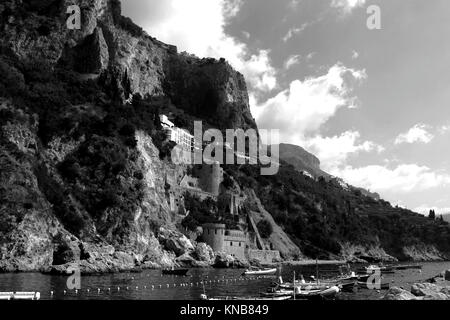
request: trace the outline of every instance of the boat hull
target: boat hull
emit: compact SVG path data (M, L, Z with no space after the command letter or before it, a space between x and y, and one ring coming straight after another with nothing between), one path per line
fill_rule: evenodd
M209 298L206 300L217 301L283 301L288 300L292 298L292 296L278 296L272 297L268 296L262 297L215 297Z
M253 275L274 275L277 273L277 269L275 268L271 269L261 270L246 270L244 273L244 275L248 276Z

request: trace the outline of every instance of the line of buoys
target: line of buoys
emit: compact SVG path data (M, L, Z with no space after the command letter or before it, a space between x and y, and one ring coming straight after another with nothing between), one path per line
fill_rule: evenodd
M271 278L266 276L248 277L230 278L230 279L223 276L205 276L205 279L199 282L194 282L166 284L166 288L175 288L179 287L183 288L204 285L208 285L233 282L254 281L262 279L266 279ZM111 288L97 288L97 293L100 294L104 291L105 292L111 293ZM143 286L142 290L147 289L155 290L159 285L153 285L146 286L148 285ZM94 291L94 288L87 288L85 292L90 293L91 289ZM54 291L50 291L50 296L53 297L55 293ZM78 294L79 289L74 289L73 293ZM63 290L63 294L66 295L68 294L68 290ZM117 292L121 292L121 288L119 285L117 288ZM134 286L136 291L140 290L139 286ZM128 292L131 288L127 286L125 288ZM162 289L163 285L160 284L158 289ZM135 279L133 276L132 278L134 281Z

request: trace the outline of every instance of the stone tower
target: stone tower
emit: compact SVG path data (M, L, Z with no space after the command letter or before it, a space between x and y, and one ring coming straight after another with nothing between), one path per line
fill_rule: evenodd
M226 226L223 224L205 224L201 227L203 227L203 238L204 242L208 244L214 251L215 252L223 252L224 250L224 244L225 232Z

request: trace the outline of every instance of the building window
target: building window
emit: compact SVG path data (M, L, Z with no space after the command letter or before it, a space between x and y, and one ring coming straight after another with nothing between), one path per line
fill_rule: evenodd
M233 246L233 242L230 242L230 246Z
M240 241L239 243L239 247L241 247L242 243Z
M215 235L217 235L217 229L215 229Z

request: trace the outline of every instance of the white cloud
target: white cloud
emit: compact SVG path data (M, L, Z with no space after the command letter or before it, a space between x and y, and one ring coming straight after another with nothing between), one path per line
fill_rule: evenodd
M450 125L443 125L438 128L439 133L443 135L448 133L450 130Z
M310 53L306 56L307 61L308 60L311 60L316 54L316 52L312 52Z
M297 9L301 1L302 0L292 0L289 4L289 6L288 4L289 8L293 9Z
M351 95L353 85L367 77L365 70L355 70L344 66L339 63L330 68L325 75L314 78L306 78L304 81L296 80L291 83L289 89L284 90L274 97L258 106L254 102L252 105L252 113L256 116L259 127L265 129L280 129L280 137L281 141L302 145L307 134L311 134L315 135L320 127L336 114L339 109L354 106L354 99Z
M271 65L268 51L261 50L258 55L252 55L245 60L238 60L240 59L245 59L242 57L235 61L234 66L238 68L238 70L244 74L246 79L251 85L252 87L257 89L261 91L271 91L276 87L277 83L276 74L275 69Z
M283 42L286 42L290 40L291 38L305 30L308 26L310 24L306 23L303 23L300 27L296 28L292 28L288 30L287 34L283 37Z
M352 53L352 59L354 60L358 58L359 57L359 53L357 51L353 50Z
M342 165L344 165L349 156L357 154L361 152L370 152L374 151L378 152L382 152L385 148L370 141L365 141L359 142L361 133L353 131L347 131L339 136L327 137L317 136L311 139L308 139L305 143L306 148L317 156L321 160L324 171L334 171Z
M417 124L406 132L401 134L396 138L395 143L397 145L406 143L410 144L417 143L425 143L425 144L429 143L434 139L434 135L429 132L429 127L423 124Z
M332 7L337 8L341 10L345 13L349 13L355 8L363 6L366 2L366 0L332 0L331 5Z
M348 166L342 169L337 169L330 173L341 177L350 184L379 192L387 192L387 191L399 193L419 192L433 188L442 187L450 184L450 175L443 173L434 172L429 168L425 166L420 166L416 164L403 164L391 169L383 166L375 165L359 168L355 168Z
M241 0L174 0L160 1L152 0L132 1L124 1L124 13L138 19L136 22L143 26L148 33L164 42L176 45L180 51L186 51L201 57L213 57L217 58L224 57L238 70L243 73L251 89L263 91L269 91L277 87L276 70L272 67L267 50L262 50L255 54L251 53L246 45L227 35L224 29L228 21L240 11ZM140 12L145 11L146 15Z
M301 55L291 55L286 61L284 64L284 68L287 69L288 69L294 65L299 64L301 59Z

